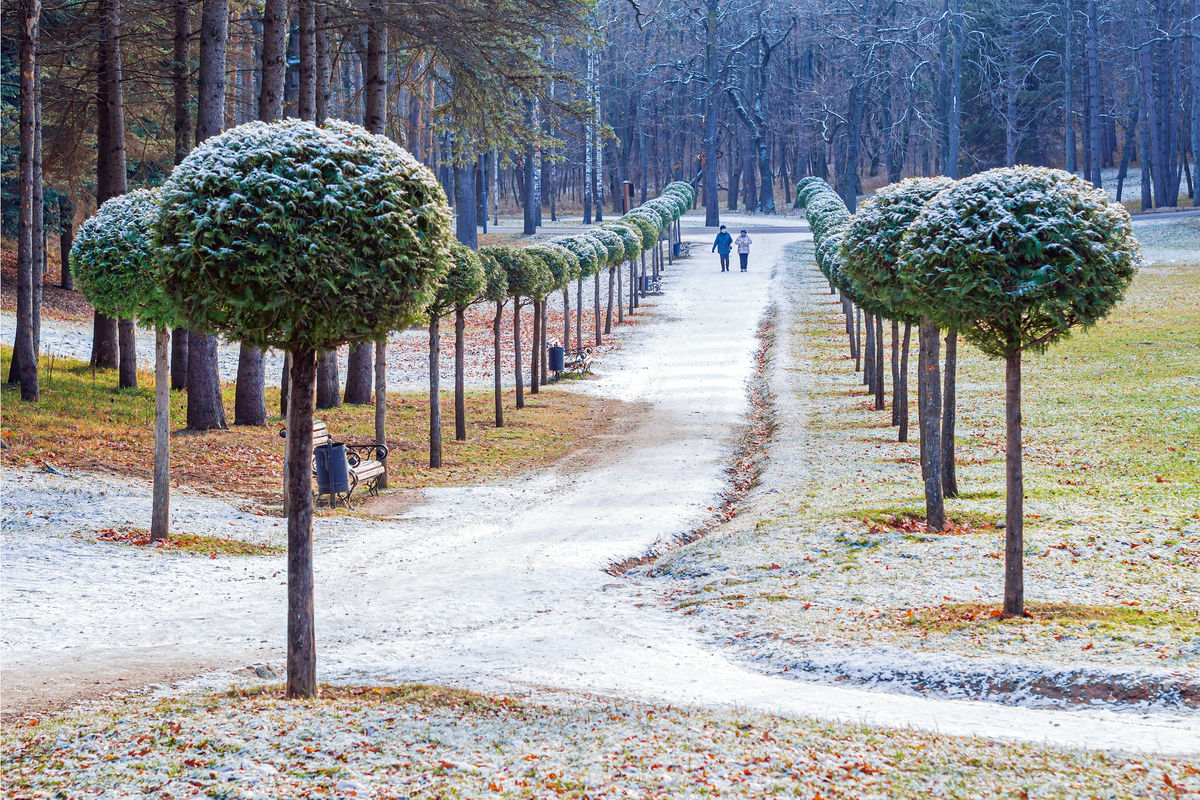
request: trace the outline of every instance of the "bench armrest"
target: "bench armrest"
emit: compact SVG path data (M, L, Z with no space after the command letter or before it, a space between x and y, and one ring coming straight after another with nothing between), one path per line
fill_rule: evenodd
M390 449L386 446L371 444L346 444L347 454L347 462L353 468L363 461L376 460L385 464Z

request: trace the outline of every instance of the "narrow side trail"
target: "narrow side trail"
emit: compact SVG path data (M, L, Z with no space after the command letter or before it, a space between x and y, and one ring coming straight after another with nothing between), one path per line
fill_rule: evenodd
M316 567L319 679L336 681L413 680L487 688L538 687L618 695L647 701L756 708L766 712L1089 747L1181 753L1196 752L1200 723L1104 712L1040 711L961 701L943 701L813 684L759 674L713 646L689 619L666 609L656 581L610 577L603 568L670 541L704 523L726 486L724 470L748 410L746 383L753 373L757 325L770 304L790 302L774 274L787 244L801 235L750 229L755 240L749 272L720 273L704 242L699 255L668 270L665 295L650 300L620 352L598 366L599 375L577 389L639 403L641 411L561 470L505 484L427 491L425 501L393 521L338 520L317 530ZM197 571L195 559L154 559L156 569L138 574L145 559L111 552L80 558L65 595L50 564L35 569L42 579L11 580L15 561L6 535L4 572L6 683L12 659L27 673L69 649L77 659L121 659L121 653L162 646L197 655L214 646L279 661L283 639L282 558L251 564L220 559ZM32 570L38 561L33 546L22 546L19 556ZM92 498L99 507L117 507L118 498ZM64 618L86 621L52 633ZM10 520L20 513L5 501Z

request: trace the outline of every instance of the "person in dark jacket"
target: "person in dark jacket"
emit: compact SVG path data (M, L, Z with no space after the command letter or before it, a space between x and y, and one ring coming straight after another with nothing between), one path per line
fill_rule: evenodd
M726 229L726 225L721 225L719 232L714 242L712 250L719 254L721 267L721 271L729 271L730 265L730 255L733 243L733 239Z

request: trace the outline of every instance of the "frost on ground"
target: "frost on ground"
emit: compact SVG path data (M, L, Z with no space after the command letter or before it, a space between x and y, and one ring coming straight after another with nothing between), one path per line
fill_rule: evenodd
M1002 585L1003 452L1002 367L960 347L958 449L960 499L948 501L948 515L961 523L951 534L929 534L909 518L923 514L913 407L914 442L897 444L889 410L874 411L846 352L840 307L812 265L810 247L797 254L782 300L791 300L791 325L782 320L772 368L777 426L759 488L720 533L669 556L645 572L664 578L675 608L719 641L736 646L759 667L801 677L1036 704L1116 702L1181 709L1200 707L1200 406L1195 402L1200 385L1200 266L1159 259L1138 278L1127 301L1109 321L1042 356L1027 358L1025 403L1026 447L1026 596L1032 619L996 620ZM1137 225L1153 246L1195 258L1200 228L1190 220Z
M52 720L34 720L3 735L4 774L0 786L8 796L296 798L319 797L426 798L476 797L521 798L677 797L770 798L782 797L907 798L1047 797L1172 798L1200 791L1200 768L1187 760L1075 751L915 732L783 719L762 714L642 704L574 695L490 696L418 685L389 688L334 688L321 700L285 703L273 690L97 702Z

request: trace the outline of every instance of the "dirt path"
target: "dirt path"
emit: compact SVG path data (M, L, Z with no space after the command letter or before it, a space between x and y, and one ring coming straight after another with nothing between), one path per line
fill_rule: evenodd
M924 699L812 684L759 674L713 646L687 618L664 609L656 583L613 578L602 570L702 524L726 487L724 468L747 410L746 383L753 370L757 323L770 301L784 301L771 270L795 234L758 233L749 273L720 273L706 253L669 270L666 288L617 354L599 365L597 378L579 389L639 404L644 409L633 426L616 426L608 439L579 456L590 468L547 472L505 484L426 491L425 500L389 522L321 521L316 542L317 621L320 680L416 680L496 688L537 685L674 703L748 707L776 713L1093 747L1189 752L1195 750L1196 726L1101 712L1063 713ZM38 565L36 547L5 535L5 668L42 669L65 647L72 647L81 663L113 658L110 648L138 649L160 644L188 656L226 646L250 659L265 651L279 664L284 640L283 559L154 560L150 571L135 556L106 550L80 561L67 582L59 582L61 565ZM18 569L9 552L21 546L26 568L41 579L9 580ZM102 510L125 501L93 498ZM16 508L5 508L13 525L19 524ZM207 518L220 519L220 509L208 507ZM45 636L62 622L61 636Z

